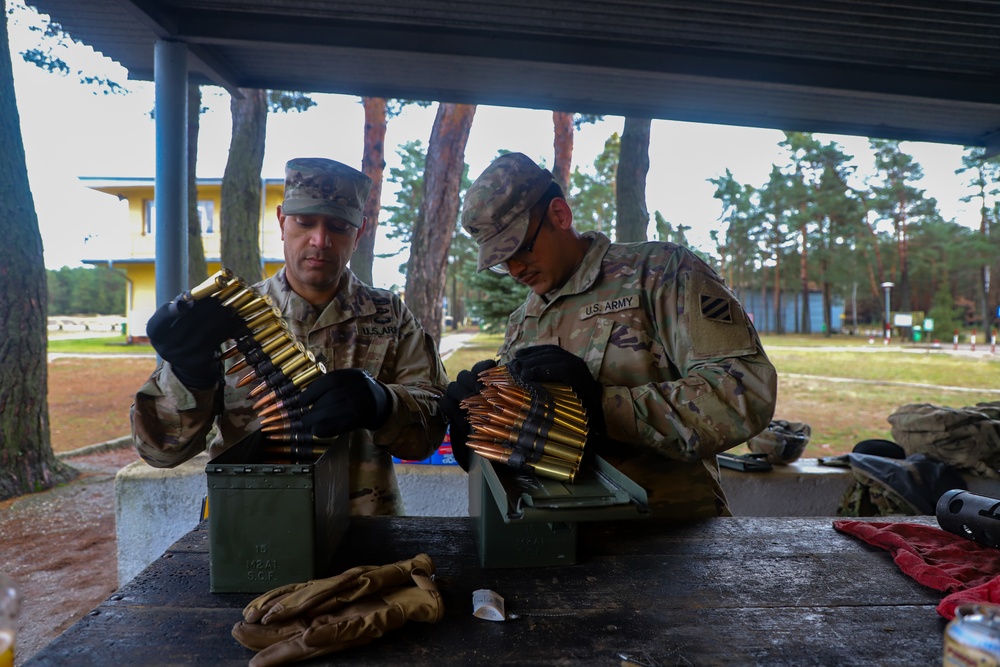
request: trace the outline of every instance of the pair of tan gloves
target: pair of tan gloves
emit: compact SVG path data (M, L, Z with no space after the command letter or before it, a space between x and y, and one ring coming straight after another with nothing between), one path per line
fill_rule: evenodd
M243 611L244 620L233 627L232 634L245 647L259 652L250 662L250 667L265 667L297 661L368 643L411 620L432 623L439 621L443 615L443 603L433 578L434 564L428 555L420 554L413 558L388 565L356 567L334 577L279 587L255 599Z

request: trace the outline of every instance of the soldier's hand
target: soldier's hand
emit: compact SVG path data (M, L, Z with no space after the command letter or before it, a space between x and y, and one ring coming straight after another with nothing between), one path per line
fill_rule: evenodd
M469 455L467 445L467 441L471 431L466 411L460 407L460 403L465 399L480 392L484 386L478 379L478 375L483 371L496 366L496 361L489 359L476 363L471 370L464 370L459 373L455 381L450 383L445 393L439 400L439 408L449 423L449 429L452 448L455 458L463 470L469 471Z
M570 386L580 399L588 415L588 423L592 430L602 434L604 426L602 402L603 386L592 375L586 363L579 357L556 345L542 345L522 349L517 352L508 366L512 373L527 381L564 384Z
M205 389L213 386L221 379L221 365L219 358L222 343L231 338L237 338L247 333L245 321L215 298L207 298L186 302L179 297L159 307L147 323L147 335L152 346L162 358L170 363L174 373L181 382L194 389Z
M361 428L376 430L386 423L391 413L393 401L390 390L362 369L338 369L327 373L308 385L299 396L298 402L299 406L309 406L300 417L301 430L318 438L328 438Z

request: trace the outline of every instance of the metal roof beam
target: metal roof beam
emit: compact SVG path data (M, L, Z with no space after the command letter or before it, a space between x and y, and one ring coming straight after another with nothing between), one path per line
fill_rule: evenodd
M985 150L983 158L990 158L1000 154L1000 131L997 131L990 134L985 137L983 145Z
M166 11L163 4L149 0L116 0L126 10L159 39L187 41L179 35L178 21L175 13ZM243 94L239 91L238 78L233 70L210 48L200 44L188 43L189 68L204 74L209 80L225 89L235 98L243 100Z
M176 14L178 37L194 44L293 44L453 56L505 59L522 63L534 61L575 66L643 71L809 87L820 89L844 90L1000 105L1000 76L984 77L954 71L835 63L804 57L794 59L702 49L674 48L637 42L575 38L571 36L464 29L345 20L316 19L304 23L279 14L239 14L208 11L186 10Z

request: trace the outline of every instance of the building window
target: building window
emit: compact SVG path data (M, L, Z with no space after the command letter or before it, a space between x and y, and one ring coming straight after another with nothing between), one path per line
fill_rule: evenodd
M197 201L198 213L202 234L214 234L214 202L209 200Z
M198 215L202 233L205 234L214 234L214 202L210 200L203 200L197 202ZM143 233L149 235L155 234L155 221L156 213L154 200L144 200L144 214Z

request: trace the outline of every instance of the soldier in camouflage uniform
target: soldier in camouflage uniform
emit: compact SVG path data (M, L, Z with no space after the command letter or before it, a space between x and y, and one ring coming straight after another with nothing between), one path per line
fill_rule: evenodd
M325 404L336 409L312 417L316 434L328 435L350 432L350 499L352 515L403 514L403 508L391 458L424 459L441 444L446 427L437 402L449 382L434 343L395 294L362 284L347 266L367 223L361 214L372 182L362 173L330 159L293 159L286 164L285 199L278 208L286 265L278 274L256 285L257 291L271 296L297 339L324 362L329 372L306 389L329 385L329 392L312 406ZM174 467L207 448L213 457L259 428L247 394L252 386L235 387L240 374L224 375L217 359L221 343L233 336L232 322L225 322L227 313L172 315L164 304L151 319L147 334L164 360L138 392L131 412L134 443L141 457L154 467ZM210 306L225 311L214 298L195 301L196 307ZM226 369L236 362L227 359Z
M588 440L588 449L593 449L647 490L655 516L682 519L730 515L721 485L716 454L745 442L768 426L773 414L776 396L776 372L764 352L754 328L736 298L711 268L686 248L670 243L615 244L601 233L578 233L573 226L572 212L551 174L520 153L509 153L495 160L469 189L464 202L461 224L479 243L478 269L497 268L532 289L525 303L510 316L506 336L499 352L499 362L517 368L526 379L562 382L571 385L583 399L599 436ZM450 421L457 459L468 456L455 441L469 431L464 413L457 405L469 393L468 370L442 397L442 409ZM476 372L490 364L479 362Z

